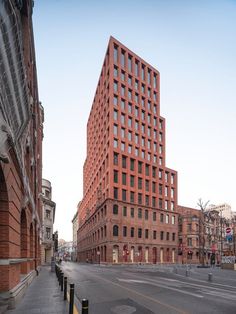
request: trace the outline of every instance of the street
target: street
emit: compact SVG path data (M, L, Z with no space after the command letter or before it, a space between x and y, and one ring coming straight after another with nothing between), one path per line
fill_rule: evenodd
M81 299L85 298L89 300L89 313L92 314L128 314L137 313L141 314L156 313L209 313L230 314L236 313L236 272L217 268L210 268L204 269L193 266L188 271L186 277L186 265L174 266L152 265L117 265L109 266L90 264L82 264L67 262L62 262L62 268L69 281L75 284L75 293L77 298ZM212 282L208 282L208 274L212 272Z

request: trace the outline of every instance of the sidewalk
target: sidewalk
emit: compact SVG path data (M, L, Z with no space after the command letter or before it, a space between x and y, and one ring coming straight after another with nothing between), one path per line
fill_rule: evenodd
M63 292L60 291L60 289L57 278L55 273L51 272L51 268L48 266L42 266L38 276L32 282L27 289L25 295L19 303L17 304L16 309L7 311L6 314L34 314L38 313L51 314L65 314L69 312L68 307L68 302L63 300Z

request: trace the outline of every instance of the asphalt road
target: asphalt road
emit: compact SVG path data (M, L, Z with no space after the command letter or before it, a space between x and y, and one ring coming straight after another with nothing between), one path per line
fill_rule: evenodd
M189 276L186 276L186 266L164 266L158 265L152 266L144 265L140 266L136 265L126 266L119 265L109 266L63 262L62 267L64 272L68 277L70 282L75 283L75 295L79 299L85 298L89 300L89 314L142 314L161 313L166 314L173 313L203 313L236 314L236 271L216 269L200 269L193 267L187 271ZM212 282L208 282L208 273L212 273Z

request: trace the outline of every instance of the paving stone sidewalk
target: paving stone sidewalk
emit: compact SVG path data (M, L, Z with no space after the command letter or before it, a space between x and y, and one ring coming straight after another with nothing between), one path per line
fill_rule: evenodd
M69 313L68 302L63 300L63 292L61 292L59 287L57 278L55 273L51 272L51 268L48 266L42 266L38 276L34 278L34 279L27 289L25 295L19 303L17 304L16 309L7 311L6 314L34 314L38 313L51 314L63 314Z

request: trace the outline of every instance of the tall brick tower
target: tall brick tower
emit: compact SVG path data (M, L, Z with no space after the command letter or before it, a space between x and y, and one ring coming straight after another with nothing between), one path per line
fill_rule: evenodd
M165 119L160 116L160 76L158 71L111 36L109 43L87 125L87 156L84 164L83 175L83 199L78 209L79 222L78 239L78 261L84 261L118 263L132 263L141 262L152 263L175 262L177 250L178 215L176 211L177 205L177 172L166 167L165 156Z

